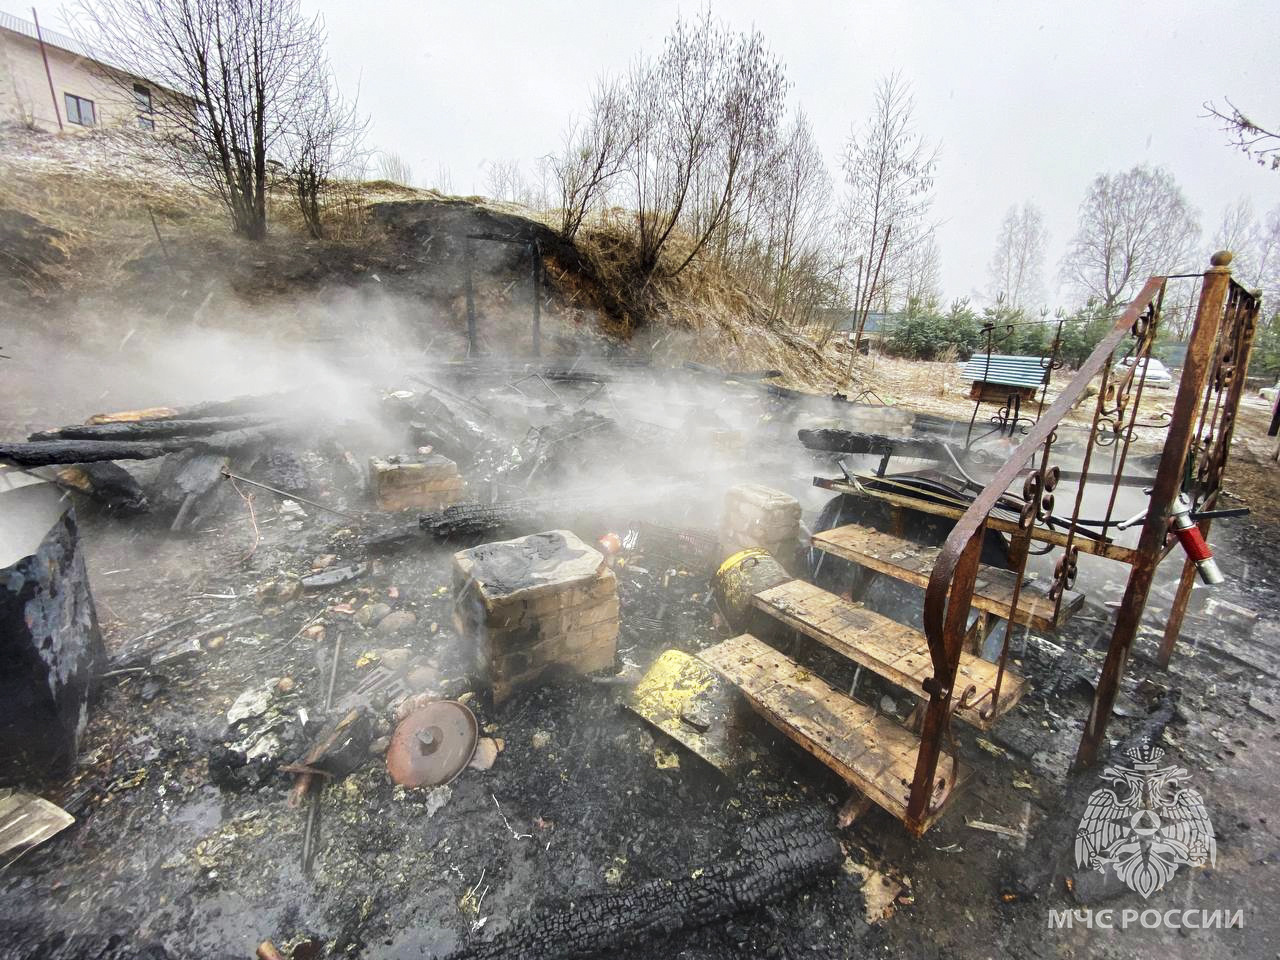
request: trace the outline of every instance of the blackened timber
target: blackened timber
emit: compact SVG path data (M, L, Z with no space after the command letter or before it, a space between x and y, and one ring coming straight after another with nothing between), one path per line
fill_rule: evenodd
M54 480L61 487L75 490L91 498L110 510L122 513L144 513L149 507L148 498L138 482L128 471L111 461L69 465L57 471Z
M940 441L911 437L897 437L831 428L816 429L802 429L797 432L800 442L809 449L854 454L888 455L940 461L949 459L947 445Z
M28 439L32 442L59 440L136 440L141 441L203 435L264 426L272 422L271 418L261 415L246 415L189 419L144 420L71 425L31 434Z
M577 898L566 906L537 913L526 923L514 924L487 942L468 946L452 955L453 960L544 960L606 956L678 930L699 927L731 915L760 908L773 901L787 897L836 872L845 858L828 814L807 807L774 816L751 826L734 856L670 878L655 878L621 892Z
M115 440L54 440L38 442L0 443L0 459L7 459L24 466L87 463L109 460L140 460L157 458L167 453L193 448L214 452L230 452L265 442L285 432L285 427L254 427L216 433L194 438L167 438L145 441Z
M88 463L110 460L143 460L161 457L172 448L161 442L78 440L61 441L0 443L0 459L6 459L24 466L42 466L60 464Z

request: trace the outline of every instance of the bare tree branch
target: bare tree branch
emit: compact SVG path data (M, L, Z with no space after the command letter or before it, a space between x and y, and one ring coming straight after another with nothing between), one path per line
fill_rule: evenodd
M1230 143L1255 160L1259 165L1275 170L1280 169L1280 134L1260 126L1248 117L1228 99L1224 98L1226 109L1220 109L1212 102L1205 102L1206 117L1221 120L1223 132L1228 134Z

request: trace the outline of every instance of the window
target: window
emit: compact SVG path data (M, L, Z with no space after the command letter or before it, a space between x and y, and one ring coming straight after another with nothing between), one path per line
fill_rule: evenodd
M137 124L142 129L155 130L154 111L151 90L146 86L136 82L132 87L133 94L138 112Z
M94 101L66 93L64 95L67 118L69 122L85 126L94 126L96 121Z

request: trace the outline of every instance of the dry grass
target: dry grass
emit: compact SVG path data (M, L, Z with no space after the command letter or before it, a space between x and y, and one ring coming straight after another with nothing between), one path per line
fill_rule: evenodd
M58 244L69 266L64 280L91 276L95 285L110 286L124 278L123 266L137 258L170 228L179 228L184 236L224 241L230 234L226 210L215 196L178 174L153 139L127 130L101 129L54 134L9 125L0 128L0 206L29 215L59 233ZM377 202L440 196L432 191L417 190L386 181L336 182L322 215L327 234L336 242L361 242L367 238L368 208ZM273 188L267 199L270 234L291 238L306 234L302 217L289 191L282 185Z
M673 277L669 271L687 257L689 240L674 236L661 267L652 277L644 278L635 271L635 246L627 213L613 208L586 221L576 240L577 247L591 265L595 280L610 290L627 292L632 312L618 318L616 334L629 338L661 364L691 360L731 371L782 370L781 383L794 388L826 393L839 387L842 372L811 340L770 319L766 306L747 291L739 279L717 265L694 262Z
M224 265L235 259L286 263L292 251L309 242L300 213L286 189L275 189L269 197L269 235L263 246L244 250L230 232L225 210L216 199L175 173L152 140L124 131L102 130L52 135L6 126L0 130L0 206L29 215L50 229L63 264L49 269L49 278L64 290L95 292L132 289L137 263L157 256L156 228L179 257ZM785 386L826 393L846 386L846 358L836 349L819 350L810 339L770 319L769 311L735 276L715 266L695 262L673 277L669 271L688 254L688 239L674 236L663 267L651 279L637 275L630 213L614 208L592 216L578 236L577 249L590 267L585 275L565 264L550 264L549 276L558 291L558 312L569 326L627 340L660 363L677 364L688 359L733 371L780 369ZM370 208L379 202L430 199L467 203L537 221L555 230L558 214L480 198L445 198L438 193L379 180L337 183L323 212L328 243L373 250L380 239L369 234ZM855 365L854 392L874 368L860 358Z

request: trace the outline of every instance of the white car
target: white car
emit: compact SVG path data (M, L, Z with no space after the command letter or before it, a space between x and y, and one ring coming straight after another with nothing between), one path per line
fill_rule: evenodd
M1143 365L1142 380L1146 386L1165 389L1170 389L1173 385L1173 378L1167 367L1159 360L1151 356L1140 361ZM1134 367L1135 358L1129 357L1120 360L1120 366L1124 372Z

